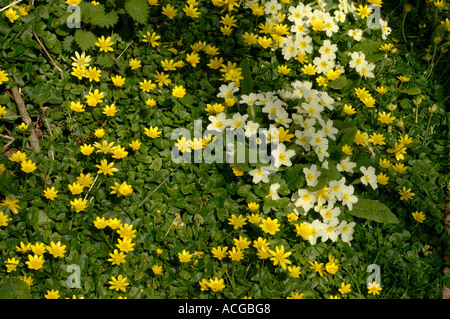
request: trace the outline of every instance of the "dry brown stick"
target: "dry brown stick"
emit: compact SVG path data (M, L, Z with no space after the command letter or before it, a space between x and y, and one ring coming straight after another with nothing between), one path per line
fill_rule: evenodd
M44 44L37 35L34 30L34 26L33 28L33 34L36 38L38 42L44 51L47 57L51 62L61 73L63 72L61 68L59 66L57 62L50 54L47 50Z
M25 104L23 100L20 92L20 88L17 86L15 86L11 88L11 89L13 97L17 106L22 119L25 124L29 124L33 122L26 108ZM36 128L32 126L31 130L31 134L29 137L29 142L32 148L39 148L40 146L39 139L37 135Z

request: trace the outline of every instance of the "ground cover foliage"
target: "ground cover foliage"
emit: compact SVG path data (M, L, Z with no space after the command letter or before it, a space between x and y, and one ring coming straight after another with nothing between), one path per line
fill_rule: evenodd
M0 65L0 132L3 152L0 156L0 298L439 298L442 285L450 280L442 271L449 241L444 228L444 210L450 188L448 98L449 4L445 1L390 2L372 1L275 1L192 0L52 1L1 3L0 27L2 54ZM269 156L251 157L264 146ZM237 140L224 139L226 131L239 135Z

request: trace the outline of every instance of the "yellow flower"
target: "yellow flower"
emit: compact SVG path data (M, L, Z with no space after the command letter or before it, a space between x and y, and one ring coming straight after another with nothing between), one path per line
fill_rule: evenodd
M89 156L94 151L94 147L92 145L88 144L84 143L86 144L80 146L80 152L84 155Z
M111 218L107 220L107 223L110 228L114 230L119 228L121 224L121 220L116 219L118 218L111 219Z
M155 138L159 137L159 136L162 132L163 131L158 131L158 127L149 126L151 127L149 128L144 128L144 134L149 137L154 139Z
M126 292L126 288L124 288L130 284L127 281L126 283L127 279L126 277L121 277L123 276L119 274L117 278L117 280L114 276L110 276L112 280L108 282L111 286L108 288L112 290Z
M192 255L190 252L183 249L184 250L180 253L178 253L178 258L181 263L186 263L191 261Z
M119 75L115 75L117 76L112 76L111 79L114 85L118 87L120 87L124 85L126 79L123 77Z
M385 43L387 44L383 44L379 49L381 51L388 52L392 49L393 45L392 43Z
M23 121L21 124L16 126L16 128L20 131L26 131L28 129L29 125L30 124L25 124Z
M101 36L95 44L98 48L99 47L100 52L112 52L114 51L112 47L111 46L115 43L111 41L111 37L107 37L106 40L104 36Z
M24 262L27 264L28 268L34 270L38 270L42 268L43 266L44 260L43 255L30 255L32 254L28 255L28 261Z
M383 185L387 185L388 183L389 177L386 175L382 173L379 173L377 176L377 180L379 184Z
M133 229L133 225L130 225L125 223L120 225L118 230L117 231L121 238L127 237L132 239L136 237L136 234L137 230Z
M149 43L153 46L151 47L155 47L161 45L156 41L160 39L160 36L155 33L157 32L150 33L152 32L148 31L147 32L144 36L143 34L143 38L142 42Z
M85 95L86 101L89 106L91 106L95 107L98 103L102 103L103 102L102 98L104 98L104 93L101 92L97 89L95 89L94 92L89 92L88 95Z
M287 297L287 299L304 299L304 293L292 292L290 296Z
M196 67L199 62L200 62L200 58L198 54L199 53L194 52L190 54L188 53L186 57L186 61L191 64L192 67Z
M224 289L225 288L224 281L223 279L218 279L216 276L213 281L213 279L211 279L209 280L208 287L214 292L220 291Z
M2 210L1 212L0 210L0 227L4 226L4 227L8 226L8 222L12 220L12 219L7 216L9 215L5 215ZM16 247L17 249L17 246Z
M81 198L77 198L69 202L71 206L71 208L75 210L78 213L85 210L87 207L88 201Z
M112 150L113 156L112 154L112 158L119 159L126 157L128 154L128 153L125 149L125 148L119 145L113 148L115 149Z
M119 265L126 262L125 258L126 256L123 252L116 249L114 249L113 253L110 253L109 256L111 257L106 260L110 262L111 262L112 265Z
M94 222L94 226L98 229L103 229L107 227L108 225L107 220L106 222L105 217L101 217L97 216L95 221Z
M301 268L298 266L288 266L289 275L294 278L299 278L299 277L301 273Z
M168 4L166 6L162 8L162 14L163 14L169 18L169 19L173 19L177 14L178 10L173 7L172 5Z
M383 113L379 112L378 111L379 118L378 116L378 120L384 124L390 125L389 124L393 123L396 118L396 117L393 116L392 117L390 111L387 115L383 110Z
M231 251L229 251L228 255L232 261L239 261L243 259L244 258L244 254L242 250L235 247L233 247Z
M277 219L272 220L270 217L267 217L267 219L262 219L261 222L262 223L258 226L266 233L270 233L268 234L273 235L280 230L280 226Z
M380 87L376 87L375 91L382 95L383 95L388 92L388 89L383 86L378 86Z
M344 154L348 155L352 155L352 150L351 146L350 146L346 144L341 148L341 149Z
M211 253L214 255L212 256L220 260L221 260L227 256L228 252L227 253L228 248L226 245L223 249L221 246L216 247L212 248Z
M9 80L8 75L9 75L6 71L2 70L0 70L0 85Z
M50 290L47 290L47 293L44 295L45 299L58 299L60 298L59 291L57 290L53 290L54 289Z
M181 86L175 86L175 87L172 91L172 95L178 98L181 98L185 96L186 92L186 91L183 86L179 85Z
M290 73L291 69L286 66L288 65L280 65L277 67L277 71L281 74L286 75Z
M154 107L157 103L155 99L148 98L146 101L146 105L150 107Z
M119 237L118 242L118 244L116 244L116 248L117 247L122 251L125 253L132 251L134 251L134 248L133 248L135 244L133 243L132 242L132 238L126 237L125 237L121 239Z
M406 165L405 167L403 163L398 163L394 165L393 168L396 172L402 174L406 171L408 167Z
M345 104L343 108L343 110L347 115L351 115L356 113L356 110L350 105Z
M13 257L14 258L8 258L5 263L6 269L7 267L7 272L9 273L17 270L17 267L19 263L19 260L17 260Z
M411 192L411 189L406 189L406 188L404 185L403 187L400 191L399 189L399 194L401 195L400 200L403 200L408 201L406 200L412 199L415 194Z
M379 166L384 169L387 169L391 167L392 165L392 164L389 160L380 158L379 161Z
M397 77L402 83L405 82L409 82L410 80L410 78L403 76L397 76Z
M100 165L94 165L99 169L97 173L97 174L112 175L113 175L113 173L118 171L118 169L113 167L114 163L115 162L108 163L106 159L102 159Z
M94 142L94 147L98 148L97 153L102 152L100 153L106 154L110 152L113 152L116 147L113 147L114 143L115 142L110 142L109 144L106 140L102 140L102 144L101 144L98 142Z
M34 163L30 160L27 161L25 160L21 162L21 170L25 172L26 173L30 173L34 171L37 168L35 163Z
M153 267L151 268L154 274L157 275L161 275L163 274L163 270L162 266L158 265L153 265L155 266L151 266Z
M292 253L293 252L284 252L284 245L279 246L281 247L276 246L274 251L269 249L269 253L273 256L269 259L273 262L274 267L278 264L284 269L286 269L286 265L291 263L291 261L287 259Z
M358 14L361 18L362 19L366 18L372 13L372 9L366 5L365 6L359 5L359 8L356 10L358 11L357 16Z
M76 182L73 183L68 185L69 190L71 191L72 195L78 195L82 193L84 187L78 183Z
M141 61L136 59L131 59L129 62L129 64L132 70L134 70L140 67L141 67Z
M26 245L22 242L20 242L20 246L17 246L15 247L17 252L25 253L31 250L31 243L29 243Z
M343 281L341 284L341 288L338 289L338 291L342 294L346 294L350 292L351 292L351 284L349 283L350 284L345 284Z
M416 211L412 213L413 218L418 222L421 223L426 219L425 214L421 211Z
M238 229L238 228L242 227L248 223L244 222L246 221L246 218L241 215L237 216L234 214L232 214L231 218L227 219L229 220L229 225L233 225L234 229Z
M89 79L89 82L95 81L98 82L100 81L101 70L100 70L95 67L89 67L89 68L86 72L85 77Z
M0 204L0 207L4 207L7 206L10 211L14 214L18 214L21 207L17 204L20 201L11 199L7 196Z
M311 265L310 269L312 269L316 272L322 277L325 271L324 264L322 263L319 264L317 261L313 261L315 262L313 263L310 261L307 262Z
M248 207L251 212L252 210L252 212L259 209L260 206L261 205L254 202L251 202L247 204Z
M374 281L372 283L368 283L367 287L368 289L368 293L371 294L375 295L380 294L380 292L382 289L379 284Z
M113 117L118 111L114 104L110 104L112 105L107 105L103 108L103 112L102 113L109 117Z
M156 84L151 82L153 81L151 80L144 80L144 81L139 83L140 85L141 90L144 92L149 92L155 88Z
M77 112L84 112L85 110L83 106L80 102L76 102L76 103L73 101L71 101L70 108L72 111Z
M104 129L102 128L98 128L100 129L96 129L94 132L94 134L97 138L101 138L104 137L105 133Z
M20 17L16 10L14 10L11 6L9 9L5 11L5 15L10 21L12 23Z
M74 62L72 64L73 68L74 67L80 66L78 67L83 68L88 67L91 60L91 57L86 55L84 51L81 54L81 55L77 52L75 52L75 57L71 57L71 58Z
M132 193L133 191L133 189L131 185L129 185L125 182L124 182L121 184L114 182L114 186L111 186L112 192L111 190L110 194L117 194L117 197L124 196L126 196Z
M301 70L304 74L309 75L315 75L318 71L315 65L314 65L310 63L309 64L301 68Z
M384 135L383 134L373 133L368 140L370 142L374 145L384 145L386 144Z
M61 257L60 258L64 257L64 256L66 245L61 245L61 242L59 241L55 244L52 240L50 244L50 245L46 247L47 251L55 258Z

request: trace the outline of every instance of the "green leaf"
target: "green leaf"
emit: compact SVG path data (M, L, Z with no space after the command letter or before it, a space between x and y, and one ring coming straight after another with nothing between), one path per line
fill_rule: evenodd
M305 180L303 172L304 165L300 164L297 164L293 166L288 168L285 172L283 177L285 181L287 186L291 191L299 189L303 187Z
M252 92L253 90L254 82L252 78L250 69L249 64L247 59L243 59L241 62L240 66L242 69L242 75L243 79L241 82L241 89L242 94L248 94Z
M345 76L340 76L338 79L331 81L328 83L329 87L335 89L339 90L346 86L348 83L349 82Z
M0 299L31 299L32 297L29 289L26 283L19 278L11 277L5 277L1 283L0 288Z
M371 220L381 223L393 223L397 224L399 222L397 218L387 206L377 200L372 200L358 197L358 202L354 203L352 210L348 213L354 216Z
M414 87L410 88L406 88L401 90L401 92L405 93L409 95L416 95L421 94L421 89L418 87Z
M118 14L114 11L112 11L106 14L103 12L95 12L91 17L91 22L95 25L102 27L109 28L113 26L118 22L119 18Z
M149 5L147 1L145 0L127 0L125 3L125 9L130 16L137 22L141 24L145 24L147 21L149 13Z
M80 29L77 29L75 33L75 42L77 43L81 50L86 51L86 50L94 48L96 40L98 39L96 37L92 32L88 31L84 31Z

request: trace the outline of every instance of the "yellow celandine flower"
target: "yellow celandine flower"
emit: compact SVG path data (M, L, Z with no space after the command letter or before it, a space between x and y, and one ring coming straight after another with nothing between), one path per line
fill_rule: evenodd
M19 163L27 159L27 157L26 153L20 151L16 151L18 152L13 153L10 158L11 161Z
M258 204L255 202L251 202L247 204L248 207L251 212L258 210L260 206L260 204Z
M362 145L367 142L369 141L369 137L367 133L365 131L364 133L359 130L357 130L354 140L354 143L357 145Z
M80 4L81 2L81 0L66 0L65 4L66 2L66 4L75 6Z
M375 91L382 95L383 95L388 92L388 89L387 88L383 86L378 86L380 87L376 87Z
M26 131L28 129L29 125L30 124L25 124L23 121L21 124L16 126L16 130L17 129L20 131Z
M279 246L281 247L277 246L275 247L275 251L273 250L269 250L269 252L272 256L270 259L275 267L278 263L284 269L286 269L286 265L291 264L291 260L287 259L292 253L293 252L284 252L284 245Z
M130 284L127 282L127 278L119 274L117 278L116 278L113 276L111 276L111 281L108 282L111 286L108 288L112 290L126 292L126 287Z
M289 222L293 222L297 221L299 217L293 212L291 213L290 213L287 215L286 216Z
M172 95L175 97L180 98L184 97L186 93L186 91L182 85L178 86L175 86L172 91Z
M99 142L94 142L94 147L95 147L99 150L95 151L98 153L102 152L100 153L106 154L110 152L113 152L116 147L113 147L114 143L115 142L110 142L109 144L106 140L102 140L102 141L101 145Z
M99 169L97 173L97 174L112 175L113 175L113 173L118 171L118 169L113 167L114 163L115 162L108 163L106 159L102 159L100 165L94 165Z
M79 102L77 102L71 101L70 108L72 111L77 112L84 112L85 110L83 105Z
M209 44L204 48L204 51L207 55L212 56L219 55L220 53L219 49L216 47Z
M383 134L373 133L368 140L368 142L370 142L374 145L384 145L386 144L384 135Z
M150 107L152 107L156 106L157 102L155 99L149 98L146 101L146 105Z
M318 71L315 65L314 65L310 63L309 64L301 68L301 70L304 74L309 75L315 75Z
M0 70L0 85L9 80L8 75L9 75L6 71L2 70Z
M418 222L421 223L423 223L426 218L424 213L421 211L416 211L412 213L413 218Z
M157 275L161 275L163 274L163 270L162 266L158 265L153 265L155 266L151 266L153 267L151 268L154 274Z
M183 249L184 250L180 253L178 253L178 258L181 263L187 263L191 261L193 255L190 252Z
M7 114L6 108L5 106L1 106L0 104L0 120L2 117L3 116ZM0 83L1 85L1 81Z
M301 270L300 266L288 266L289 275L294 278L299 278L300 274L302 273Z
M335 261L332 261L328 262L325 266L326 271L331 274L336 274L339 268L339 265L334 262Z
M128 154L128 153L125 149L125 148L119 145L113 148L112 152L113 153L112 158L119 159L121 159L127 156Z
M169 18L169 19L173 19L177 14L178 10L173 7L172 5L168 4L166 6L162 8L162 14L163 14Z
M267 219L262 219L261 222L262 223L258 226L266 233L270 233L268 234L273 235L280 230L280 224L278 223L278 219L274 219L273 221L270 217L265 218Z
M387 44L382 44L384 45L380 46L379 50L381 51L388 52L393 48L393 44L391 43L385 43Z
M359 5L359 8L356 10L358 11L357 16L358 14L361 18L362 19L366 18L372 13L372 9L366 5L365 6Z
M143 34L143 38L142 42L149 43L153 46L151 47L155 47L160 45L161 44L157 42L161 37L154 32L147 31L147 32L144 36Z
M80 152L84 155L88 156L91 155L94 150L94 147L92 145L88 144L84 143L86 144L80 146Z
M365 105L365 106L369 108L373 108L375 106L376 100L372 97L371 96L366 98L365 98L361 100Z
M134 250L133 246L134 248L135 243L132 243L132 238L126 237L122 237L124 238L118 239L118 244L116 244L116 248L117 246L121 252L122 251L125 253L127 253Z
M104 129L103 128L99 128L94 131L94 135L98 138L100 138L104 137L105 133Z
M381 293L379 292L383 289L379 286L381 285L375 281L371 282L373 283L368 283L367 286L369 295L370 294L376 295Z
M339 292L344 295L345 294L346 294L352 291L351 288L351 284L349 283L350 284L345 284L343 281L341 284L341 288L338 289Z
M406 166L402 163L396 163L393 167L393 168L397 173L401 174L405 173L408 167L409 166Z
M93 222L95 227L98 229L103 229L107 227L108 225L108 223L105 219L105 217L101 217L97 216L95 221Z
M111 41L111 37L109 35L106 39L104 36L100 36L102 37L98 38L96 43L94 44L98 47L99 47L100 52L112 52L114 51L112 47L112 46L114 43L115 42Z
M113 104L109 105L107 105L103 108L103 112L102 113L109 117L113 117L118 111L115 105Z
M389 177L386 175L382 173L379 173L377 176L377 182L382 185L387 185L389 180Z
M200 289L201 291L205 291L209 290L208 280L204 278L200 281L199 280Z
M97 67L89 67L89 68L86 72L85 77L89 79L89 82L95 81L98 82L100 81L101 71L102 70L95 68Z
M406 152L407 148L401 143L396 143L394 146L394 148L388 148L387 151L389 153L394 153L395 155L396 160L399 161L404 159L404 154L406 154Z
M5 261L5 265L7 269L8 274L9 273L17 270L17 267L19 263L19 260L17 260L13 257L14 258L9 258Z
M7 196L0 204L0 208L6 206L13 214L17 214L19 213L19 209L21 209L21 208L17 203L20 201L11 199Z
M46 251L46 247L44 243L40 243L38 242L34 244L29 245L32 251L35 255L43 255Z
M59 241L55 244L52 240L49 246L46 246L47 251L55 258L60 258L64 257L64 253L66 252L66 245L61 245L61 242Z
M344 104L343 110L347 115L351 115L356 113L356 110L350 105Z
M129 64L132 70L134 70L140 67L141 67L141 61L136 59L131 59L129 62Z
M158 131L158 127L149 126L151 127L149 128L144 128L144 134L149 137L154 139L155 138L159 137L159 136L162 132L163 131Z
M76 77L80 80L84 79L83 78L83 77L87 77L87 70L85 66L81 67L80 65L76 65L78 66L72 67L72 70L71 75L75 76Z
M35 163L34 163L30 160L25 160L21 162L21 170L26 173L30 173L34 171L37 167Z
M20 17L20 16L16 10L11 7L5 11L5 15L9 20L12 23Z
M410 199L412 199L415 194L411 192L411 189L406 189L406 188L404 185L403 188L399 190L399 194L401 195L400 200L404 200L406 201Z
M1 210L0 212L0 227L4 226L4 227L8 226L8 222L12 220L8 215L5 215Z
M71 58L74 62L72 64L73 67L75 67L79 66L80 68L84 68L88 67L91 60L91 58L90 56L86 56L86 53L83 51L80 56L79 52L75 52L75 57L71 57Z
M286 297L286 299L304 299L304 293L292 292L290 296Z
M60 297L59 291L57 290L51 289L53 290L47 290L47 293L44 295L45 299L59 299Z
M27 277L23 276L25 277L20 277L21 280L26 283L29 289L30 289L33 284L33 280L34 281L32 277Z
M195 52L191 52L193 53L188 53L186 57L186 61L191 64L192 67L196 67L197 65L200 61L200 56Z
M218 279L216 276L213 281L213 279L210 279L208 283L208 287L214 292L217 292L222 290L225 288L224 281L223 279Z
M87 173L85 176L82 172L77 178L77 182L84 187L90 187L94 182L94 180L90 173Z
M78 195L82 193L84 187L78 183L76 182L73 183L68 185L69 190L71 191L72 195Z
M211 251L211 253L214 255L212 256L216 258L219 260L221 260L228 256L228 247L226 246L222 248L223 247L219 246L217 247L213 247Z
M241 215L237 216L234 214L232 214L231 218L227 219L229 220L229 225L233 225L233 228L236 229L240 228L247 224L246 221L246 217L244 217L240 214Z
M384 169L387 169L391 167L392 165L392 164L389 160L380 158L379 161L379 166Z
M402 83L407 82L411 81L410 80L410 78L403 76L397 76L397 77Z
M33 255L29 254L28 257L28 261L25 262L29 269L36 270L42 269L44 261L43 255Z
M311 261L309 261L307 262L311 265L310 269L312 269L322 277L326 271L326 270L323 263L319 263L316 261L315 260L313 264Z
M95 89L94 92L89 92L88 95L85 96L87 104L90 106L94 107L97 106L98 103L102 103L104 101L102 100L104 97L104 93L99 91L98 89Z
M229 257L232 261L239 261L243 259L244 258L244 254L242 250L238 248L234 247L229 251L228 255Z
M396 117L393 116L392 117L390 111L387 115L383 110L382 114L381 112L378 112L379 118L378 116L378 120L384 124L386 124L388 125L393 123L396 118Z
M26 244L26 245L22 242L20 242L20 246L17 246L15 247L17 252L25 253L31 250L31 243Z
M114 186L111 186L112 192L111 190L110 194L116 194L118 198L119 197L122 196L126 196L130 195L133 191L133 187L125 182L124 182L121 184L114 182Z
M77 214L78 213L84 211L87 207L88 201L81 198L77 198L69 202L71 206L71 208L75 210Z
M115 75L117 76L111 76L111 79L114 85L118 87L120 87L124 85L126 78L123 77L119 75Z
M128 145L133 149L131 150L137 151L139 150L142 144L139 140L134 140Z
M153 81L151 80L145 80L141 82L139 82L140 86L140 89L144 92L149 92L155 88L156 86L156 84L151 82Z
M111 262L112 265L121 265L121 264L126 262L125 258L126 256L123 252L116 249L114 249L113 253L110 253L109 256L111 257L106 260L110 262Z
M346 144L341 148L341 149L343 153L347 155L351 155L353 154L352 151L352 147Z
M198 18L201 14L201 12L199 12L197 7L191 4L192 5L185 5L184 9L183 7L183 12L185 12L186 16L190 17L194 19Z
M436 0L434 1L433 2L434 6L439 9L441 9L445 7L446 3L445 4L444 0Z
M244 238L241 236L240 235L239 239L233 239L233 243L234 242L236 248L239 249L243 251L248 248L251 242L247 240L249 239L248 238Z
M119 227L120 229L121 224L121 220L116 219L118 218L111 219L112 218L108 219L107 223L110 228L114 230L118 229Z
M408 134L404 134L406 135L400 137L398 140L399 144L405 145L406 146L412 143L413 143L413 139L408 136Z

